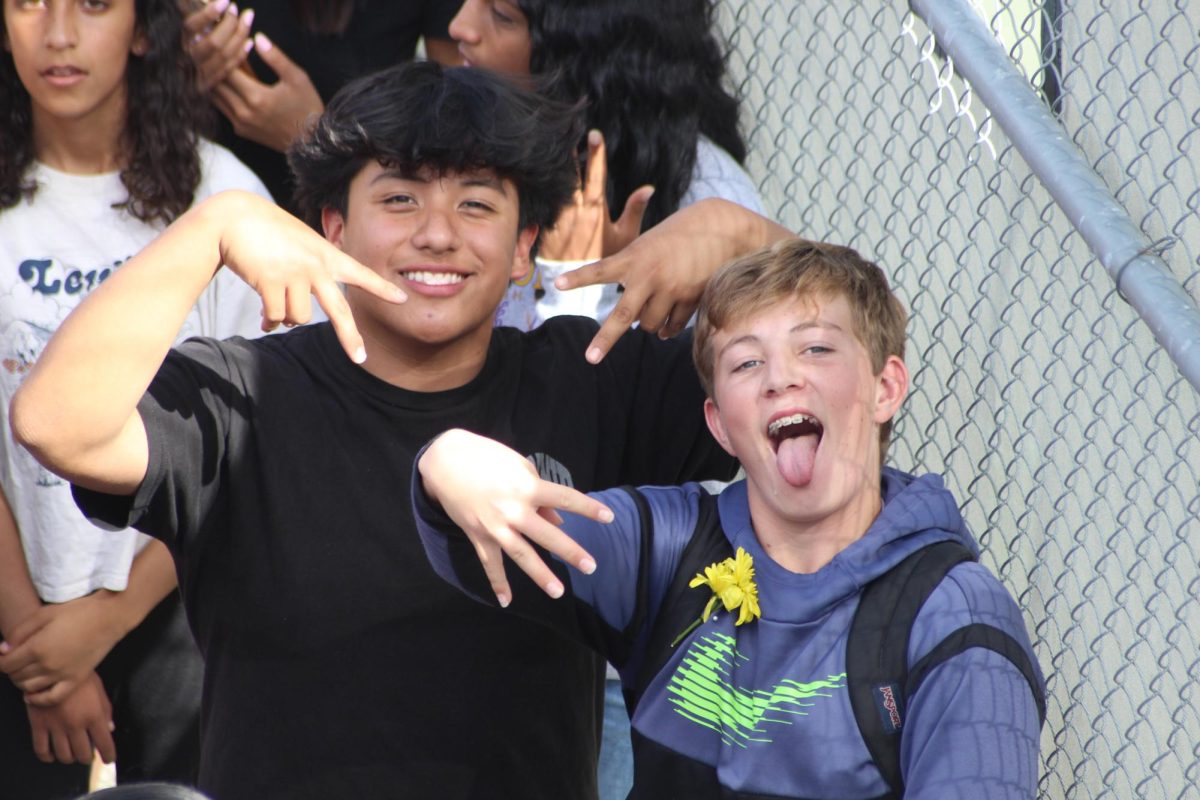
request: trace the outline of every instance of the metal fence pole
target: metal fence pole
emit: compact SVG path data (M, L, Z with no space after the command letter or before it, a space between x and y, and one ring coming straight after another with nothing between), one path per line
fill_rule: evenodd
M1039 178L1116 283L1119 292L1139 314L1186 379L1200 392L1200 312L1154 249L1072 141L967 0L910 0L911 9L930 27L940 48L952 58L956 72L966 79L1034 173Z

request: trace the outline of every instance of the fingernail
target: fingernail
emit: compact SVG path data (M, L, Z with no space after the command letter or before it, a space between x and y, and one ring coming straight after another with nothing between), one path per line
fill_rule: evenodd
M578 568L583 574L590 575L596 570L596 562L591 557L586 557L580 560Z
M602 139L602 135L600 131L596 129L591 129L588 133L588 143L592 146L598 146Z
M11 649L11 645L6 641L0 643L0 655L7 654Z
M213 4L213 9L218 15L223 14L226 9L230 4L230 0L217 0Z
M507 594L499 593L497 595L497 600L499 604L502 608L507 608L512 600Z
M560 276L555 279L554 284L555 288L562 290L566 290L570 288L567 280L564 276Z
M242 25L248 29L251 28L255 15L255 11L252 9L248 9L242 14L241 21Z
M236 3L230 3L228 9L228 13L236 17L239 13Z
M561 598L564 593L564 587L562 583L556 579L546 584L545 589L548 595L555 599Z
M609 508L605 508L600 511L599 518L600 522L608 523L612 522L614 518L613 512Z
M115 730L115 724L111 719L108 723L108 728L110 732L116 731Z
M585 356L587 361L592 364L597 364L600 362L602 355L600 349L594 347L588 349Z
M273 48L273 44L271 42L262 32L255 34L254 39L255 47L261 52L268 52Z
M353 359L354 363L358 364L362 364L366 361L367 355L364 347L360 347L354 352Z
M255 45L254 40L247 40L243 47L244 52L247 53L254 49Z

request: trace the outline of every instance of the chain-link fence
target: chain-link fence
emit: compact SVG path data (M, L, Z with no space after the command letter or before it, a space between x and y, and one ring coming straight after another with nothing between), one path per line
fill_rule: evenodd
M800 233L854 246L889 270L911 311L909 363L914 382L890 457L898 467L943 472L986 550L984 560L1019 598L1049 683L1048 717L1042 740L1042 798L1200 798L1200 398L1114 288L1113 281L905 2L860 0L721 0L720 19L731 45L731 73L744 98L743 123L753 150L748 165L776 218ZM1194 0L974 0L979 12L1058 115L1063 127L1194 299L1200 292L1200 2Z

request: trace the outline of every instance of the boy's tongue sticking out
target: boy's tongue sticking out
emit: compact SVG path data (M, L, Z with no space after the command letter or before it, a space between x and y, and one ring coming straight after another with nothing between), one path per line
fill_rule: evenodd
M787 482L794 487L804 487L811 481L816 453L822 434L822 426L815 418L801 414L792 414L773 421L768 428L768 433L776 449L777 467Z

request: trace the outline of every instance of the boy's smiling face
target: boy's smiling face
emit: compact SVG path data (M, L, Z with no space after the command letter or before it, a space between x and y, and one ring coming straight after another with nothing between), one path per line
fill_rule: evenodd
M880 426L896 413L907 390L908 374L901 358L890 355L879 374L874 373L867 350L857 336L848 300L843 295L830 298L792 297L752 313L713 335L713 398L706 401L706 418L716 439L745 466L754 522L803 531L832 524L837 531L863 525L852 533L859 535L879 511Z
M387 351L407 343L440 346L470 341L487 347L495 312L510 280L523 277L531 267L530 250L538 232L537 225L519 229L519 200L515 185L488 170L439 174L428 169L409 176L371 161L350 182L346 214L327 208L322 216L327 239L405 291L409 301L395 307L354 289L347 295L363 336L382 341Z

